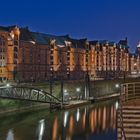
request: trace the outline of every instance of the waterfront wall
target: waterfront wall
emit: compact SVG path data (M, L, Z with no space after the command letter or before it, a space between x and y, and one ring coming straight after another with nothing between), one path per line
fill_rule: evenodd
M120 91L120 87L123 82L124 84L124 79L115 79L111 80L101 80L91 81L90 84L90 96L97 97L108 95L112 94L117 93ZM63 84L64 90L64 94L65 92L67 93L74 98L77 98L77 96L84 96L85 90L85 81L64 81ZM61 97L61 85L59 81L53 81L52 86L52 93L57 97ZM37 86L37 87L45 90L49 92L50 92L49 87L50 87L49 82L47 83L37 84L33 84L33 86ZM140 79L138 78L129 78L125 79L125 81L126 82L140 81Z
M118 93L120 90L120 86L124 81L122 80L124 79L115 79L113 80L105 80L91 81L90 84L90 90L91 96L96 97L102 97L108 95L113 95L114 93ZM64 81L64 91L66 91L71 98L75 99L79 99L83 98L85 91L85 82L83 81ZM36 103L25 101L20 101L10 100L0 99L0 112L5 112L9 110L19 109L19 110L23 108L23 107L28 108L34 106L38 105L39 107L40 103ZM54 96L61 98L61 86L60 81L53 81L52 86L52 92ZM50 92L49 87L50 89L50 85L49 82L44 82L46 83L38 83L30 84L30 86L34 86L34 87L43 89L49 92ZM135 82L140 81L140 79L138 78L132 78L130 79L126 79L126 82ZM116 84L120 85L119 86L119 87L116 87ZM80 91L78 90L77 92L77 88L81 90ZM26 84L29 85L29 84L30 83Z

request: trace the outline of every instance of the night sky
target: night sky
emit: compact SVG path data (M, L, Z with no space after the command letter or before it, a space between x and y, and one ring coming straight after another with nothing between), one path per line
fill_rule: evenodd
M128 37L128 41L132 52L140 40L140 0L2 0L0 3L0 25L16 25L24 27L28 25L31 30L41 32L58 35L63 35L68 34L74 38L87 38L90 40L94 40L98 39L100 40L104 39L112 41L117 41L117 42L121 39Z

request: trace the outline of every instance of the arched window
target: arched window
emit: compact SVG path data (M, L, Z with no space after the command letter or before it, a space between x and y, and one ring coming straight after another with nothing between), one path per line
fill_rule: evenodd
M17 58L18 57L16 53L14 53L14 58Z
M5 46L5 38L2 36L0 36L0 44L1 46Z
M0 36L0 45L2 45L2 38Z
M14 60L14 64L17 64L17 60Z
M18 52L18 48L16 47L14 47L14 52Z

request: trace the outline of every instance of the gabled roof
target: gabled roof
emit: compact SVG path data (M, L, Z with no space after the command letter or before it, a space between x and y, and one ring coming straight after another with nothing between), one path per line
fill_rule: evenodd
M99 42L100 41L96 40L94 41L89 41L90 45L92 45L96 46Z
M109 42L108 43L110 47L111 47L115 45L116 43L112 41L111 41Z
M20 28L20 40L27 41L35 41L31 34L31 33L28 29L28 27L24 28Z
M0 26L0 30L7 31L12 31L10 30L16 27L16 25L12 25L14 26L10 26L4 27L6 26Z
M33 32L29 31L30 30L26 27L27 28L22 28L20 29L21 33L20 35L20 39L26 41L34 41L38 44L45 45L49 45L51 40L55 39L56 40L56 44L59 45L65 45L65 41L67 41L69 37L67 36L69 35L63 36L58 36L47 34L37 32Z
M85 46L87 39L86 38L82 39L75 39L69 38L69 41L73 42L72 43L72 47L79 48L85 48Z
M99 44L102 45L106 45L108 42L108 40L99 40Z
M126 37L124 40L120 40L118 44L125 46L127 46L128 42Z

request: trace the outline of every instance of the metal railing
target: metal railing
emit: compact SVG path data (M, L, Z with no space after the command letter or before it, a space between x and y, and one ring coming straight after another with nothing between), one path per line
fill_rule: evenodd
M47 103L56 104L60 104L61 102L61 100L60 100L56 97L49 93L43 90L37 88L26 86L8 86L10 87L2 86L4 87L0 87L0 98L3 98L17 100L25 100L35 102Z
M140 82L135 82L133 83L126 83L121 85L120 100L120 110L119 114L120 112L119 117L120 121L121 135L121 140L126 140L126 137L123 124L123 103L125 103L131 100L140 98Z
M140 82L137 82L133 83L128 83L122 84L121 90L121 94L120 99L123 104L123 102L127 102L127 101L140 98Z
M121 140L126 140L126 138L123 124L123 113L122 102L123 104L122 99L123 94L124 95L122 91L123 91L121 87L120 98L120 108L119 112L120 110L119 115L120 124L121 132Z

